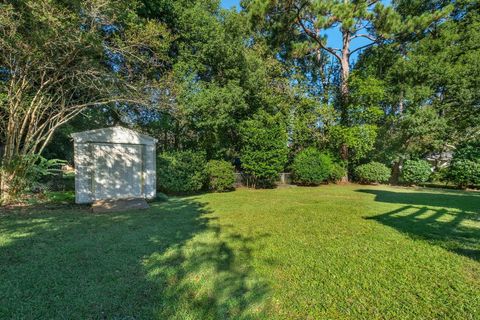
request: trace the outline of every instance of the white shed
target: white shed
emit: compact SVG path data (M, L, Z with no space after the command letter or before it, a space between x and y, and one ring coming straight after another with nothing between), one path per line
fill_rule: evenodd
M94 130L71 134L74 141L75 181L75 193L76 203L81 204L91 203L97 200L134 198L144 198L151 199L156 196L156 175L155 144L157 140L129 129L120 126Z

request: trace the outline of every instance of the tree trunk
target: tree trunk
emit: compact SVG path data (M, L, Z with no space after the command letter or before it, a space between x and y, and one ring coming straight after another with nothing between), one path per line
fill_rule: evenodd
M349 150L347 145L346 144L342 144L340 148L340 156L343 161L347 162L348 160L348 156ZM340 181L342 183L347 183L349 182L348 175L348 166L346 171L345 169L345 176L342 177Z
M340 91L341 97L340 101L341 107L341 125L348 125L348 116L349 94L349 87L348 83L350 72L349 57L350 59L350 49L351 35L348 30L342 30L343 45L342 48L342 54L340 62L341 66L341 84ZM340 155L342 160L348 162L349 150L348 145L343 143L340 148ZM348 174L348 170L346 170L346 174L341 180L342 183L349 183Z
M342 115L342 120L346 122L348 114L347 116L348 101L349 91L348 80L350 72L350 68L348 59L348 55L347 57L342 56L341 65L341 89L340 93L341 93Z
M0 205L10 202L11 197L10 192L11 194L11 175L6 172L2 170L1 172L0 170Z
M348 121L349 86L348 83L350 72L349 57L350 59L350 48L351 36L348 30L343 30L342 33L343 44L342 49L342 53L340 62L341 68L341 86L340 90L341 98L341 111L342 109L341 118L342 124L346 125Z
M400 173L400 168L403 162L402 160L397 160L399 161L395 161L392 167L392 171L390 181L390 183L394 185L398 185L399 181Z
M400 92L398 108L398 112L400 115L403 114L404 110L404 95L403 91Z

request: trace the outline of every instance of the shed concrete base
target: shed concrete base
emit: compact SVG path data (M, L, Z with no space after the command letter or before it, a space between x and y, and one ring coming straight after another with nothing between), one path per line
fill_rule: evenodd
M149 206L145 199L141 198L131 198L127 199L120 199L98 200L92 203L92 211L95 213L121 212L122 211L130 211L142 209L148 209Z

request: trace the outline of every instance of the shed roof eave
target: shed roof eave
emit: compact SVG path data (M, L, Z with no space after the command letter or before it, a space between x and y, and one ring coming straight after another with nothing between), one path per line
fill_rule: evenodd
M73 133L70 135L76 143L119 143L130 144L128 143L137 144L153 145L158 141L155 138L142 134L130 129L119 126L115 126L117 127L112 127L85 131L83 132Z

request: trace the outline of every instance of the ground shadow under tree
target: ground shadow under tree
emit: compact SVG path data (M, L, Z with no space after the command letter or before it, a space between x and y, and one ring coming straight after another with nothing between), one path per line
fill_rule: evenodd
M256 278L250 265L251 254L248 248L248 240L238 235L223 235L206 206L191 198L175 198L165 202L152 204L150 210L142 211L97 215L76 210L60 210L21 214L10 213L0 217L0 258L0 318L140 319L193 318L251 318L260 316L268 289L260 279Z
M415 239L421 239L448 250L480 262L480 194L475 193L469 194L452 192L444 193L414 192L397 192L381 190L366 189L357 191L375 195L375 201L388 203L403 204L402 207L378 215L365 217L369 220L374 220L402 232Z

